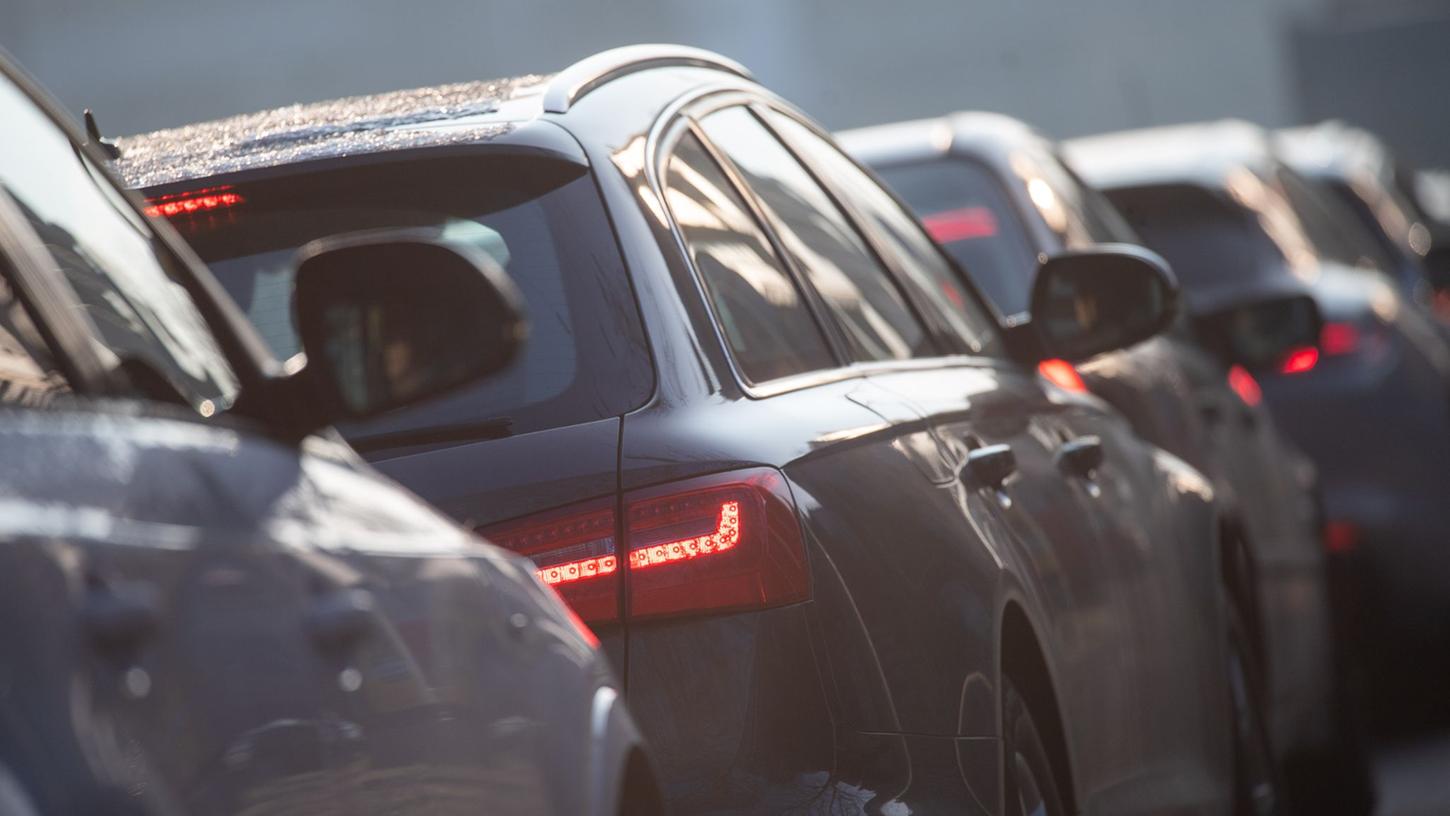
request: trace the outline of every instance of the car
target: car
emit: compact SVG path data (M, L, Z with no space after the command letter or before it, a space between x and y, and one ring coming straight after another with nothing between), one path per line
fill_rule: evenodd
M1201 334L1185 313L1167 332L1137 345L1073 366L1045 360L1039 371L1062 387L1092 391L1120 410L1144 439L1174 453L1211 478L1229 548L1221 571L1238 614L1254 644L1270 723L1271 743L1302 799L1330 789L1340 806L1353 794L1368 809L1367 777L1354 723L1342 722L1329 592L1312 465L1280 435L1261 400L1250 362L1215 353L1222 345ZM1024 316L1038 258L1112 244L1141 242L1107 198L1081 181L1054 143L1020 120L994 113L966 112L935 118L879 125L837 133L840 143L892 188L970 275L977 277L994 308L1009 321ZM1263 338L1270 353L1315 341L1313 304L1291 290L1243 287L1214 300L1195 287L1184 292L1192 310L1215 312L1238 309L1305 311L1302 336Z
M1315 125L1281 129L1272 133L1274 150L1283 162L1327 193L1356 225L1362 245L1372 244L1378 251L1374 261L1391 272L1408 299L1426 305L1430 299L1430 282L1426 277L1425 260L1431 248L1434 223L1402 189L1399 180L1404 171L1388 148L1374 134L1333 121Z
M1450 451L1450 350L1432 318L1405 298L1392 270L1374 264L1372 253L1353 242L1357 225L1335 217L1303 179L1280 161L1266 132L1244 122L1226 121L1087 137L1067 142L1067 156L1090 183L1102 188L1145 241L1171 261L1185 288L1237 286L1249 281L1275 278L1310 286L1325 321L1318 345L1293 351L1259 378L1264 398L1284 432L1315 461L1320 474L1327 520L1326 547L1356 580L1357 606L1351 616L1359 633L1377 729L1398 730L1433 722L1442 708L1439 691L1450 668L1444 647L1450 640L1444 585L1450 578L1450 560L1440 551L1445 532L1444 507L1450 492L1442 471Z
M295 271L297 316L312 360L280 367L216 282L166 224L146 218L134 196L118 186L97 143L81 138L33 82L0 57L0 348L0 626L0 811L26 815L458 812L596 814L659 812L650 760L596 640L522 557L491 546L370 468L328 426L332 419L364 417L472 383L511 360L523 338L516 290L488 258L469 248L398 231L322 240L310 245Z
M1408 301L1432 313L1450 330L1450 236L1421 206L1416 195L1406 189L1410 171L1400 163L1386 145L1368 131L1331 121L1316 125L1281 129L1273 133L1274 147L1280 158L1334 201L1330 206L1343 209L1342 221L1353 222L1354 237L1384 269L1390 270Z
M503 546L525 554L596 632L625 682L630 708L656 754L667 804L679 813L920 812L1061 813L1155 809L1218 813L1273 796L1257 703L1242 691L1248 648L1226 613L1217 576L1219 530L1211 485L1183 461L1145 443L1099 399L1054 388L1034 375L1045 350L1072 361L1155 334L1175 311L1172 276L1141 248L1097 249L1045 260L1030 324L1001 326L917 221L806 117L723 56L679 46L633 46L590 56L556 74L461 84L295 106L119 140L118 169L205 259L283 360L299 349L284 304L286 258L322 234L405 226L470 242L499 261L521 288L534 333L518 362L478 388L342 431L377 467Z

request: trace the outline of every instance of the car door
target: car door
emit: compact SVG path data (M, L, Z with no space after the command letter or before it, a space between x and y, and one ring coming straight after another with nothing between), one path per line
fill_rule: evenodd
M1185 722L1171 712L1186 699L1214 699L1222 684L1202 680L1218 641L1211 552L1186 553L1179 531L1165 523L1174 511L1163 502L1164 468L1190 472L1137 438L1122 419L1097 400L1062 392L1001 358L993 365L967 363L872 376L922 408L945 443L958 446L957 462L1000 444L1015 454L1017 471L997 489L997 510L1014 533L1024 566L1043 593L1050 616L1068 712L1083 752L1078 756L1083 779L1102 780L1117 790L1092 791L1128 810L1156 807L1171 800L1192 808L1214 802L1221 755L1216 729L1200 716ZM971 345L989 321L962 287L941 253L892 197L827 141L782 111L766 117L816 169L817 177L838 189L912 298Z

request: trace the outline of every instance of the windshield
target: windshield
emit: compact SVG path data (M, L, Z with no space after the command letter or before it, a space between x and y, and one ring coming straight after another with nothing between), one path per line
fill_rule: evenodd
M518 359L502 372L461 392L340 429L360 450L404 453L418 446L506 436L619 415L642 404L652 390L653 376L633 295L595 187L585 167L521 156L421 160L327 171L230 186L227 207L173 220L280 358L285 359L300 351L291 309L292 273L298 248L317 238L385 227L423 229L450 240L469 243L490 254L514 280L524 297L530 333Z

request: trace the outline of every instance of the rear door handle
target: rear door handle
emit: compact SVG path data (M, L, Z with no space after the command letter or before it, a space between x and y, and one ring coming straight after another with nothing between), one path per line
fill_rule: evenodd
M377 611L376 602L372 594L366 590L358 588L343 588L321 595L315 599L305 618L306 628L314 643L320 649L330 652L345 652L357 647L374 629Z
M1100 437L1093 435L1084 435L1073 439L1063 444L1058 450L1055 457L1059 467L1077 476L1089 477L1103 465L1105 453Z
M973 487L983 487L1000 488L1004 483L1017 469L1015 454L1010 446L1005 444L980 446L969 451L962 475L963 481Z

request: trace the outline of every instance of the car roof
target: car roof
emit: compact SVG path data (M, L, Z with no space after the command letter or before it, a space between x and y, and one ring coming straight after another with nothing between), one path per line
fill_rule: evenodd
M888 165L956 154L969 156L1006 166L1013 150L1029 142L1047 143L1046 137L1024 122L1009 116L991 112L968 111L953 113L940 117L864 127L839 132L835 135L840 144L865 164Z
M1327 121L1318 124L1277 130L1273 133L1274 144L1285 161L1301 173L1322 178L1334 177L1344 179L1366 176L1381 179L1391 179L1394 171L1394 159L1385 144L1369 131L1338 121Z
M1254 124L1239 120L1221 121L1123 131L1067 140L1062 145L1067 158L1087 181L1101 188L1152 186L1168 184L1195 184L1212 189L1224 189L1233 175L1245 169L1264 175L1269 174L1276 163L1268 132Z
M706 51L681 46L641 45L608 50L582 60L557 73L442 85L287 106L118 139L120 154L113 164L128 186L143 188L305 162L411 149L486 142L505 136L543 116L564 114L589 92L607 82L650 68L708 68L751 80L749 72L737 63Z

